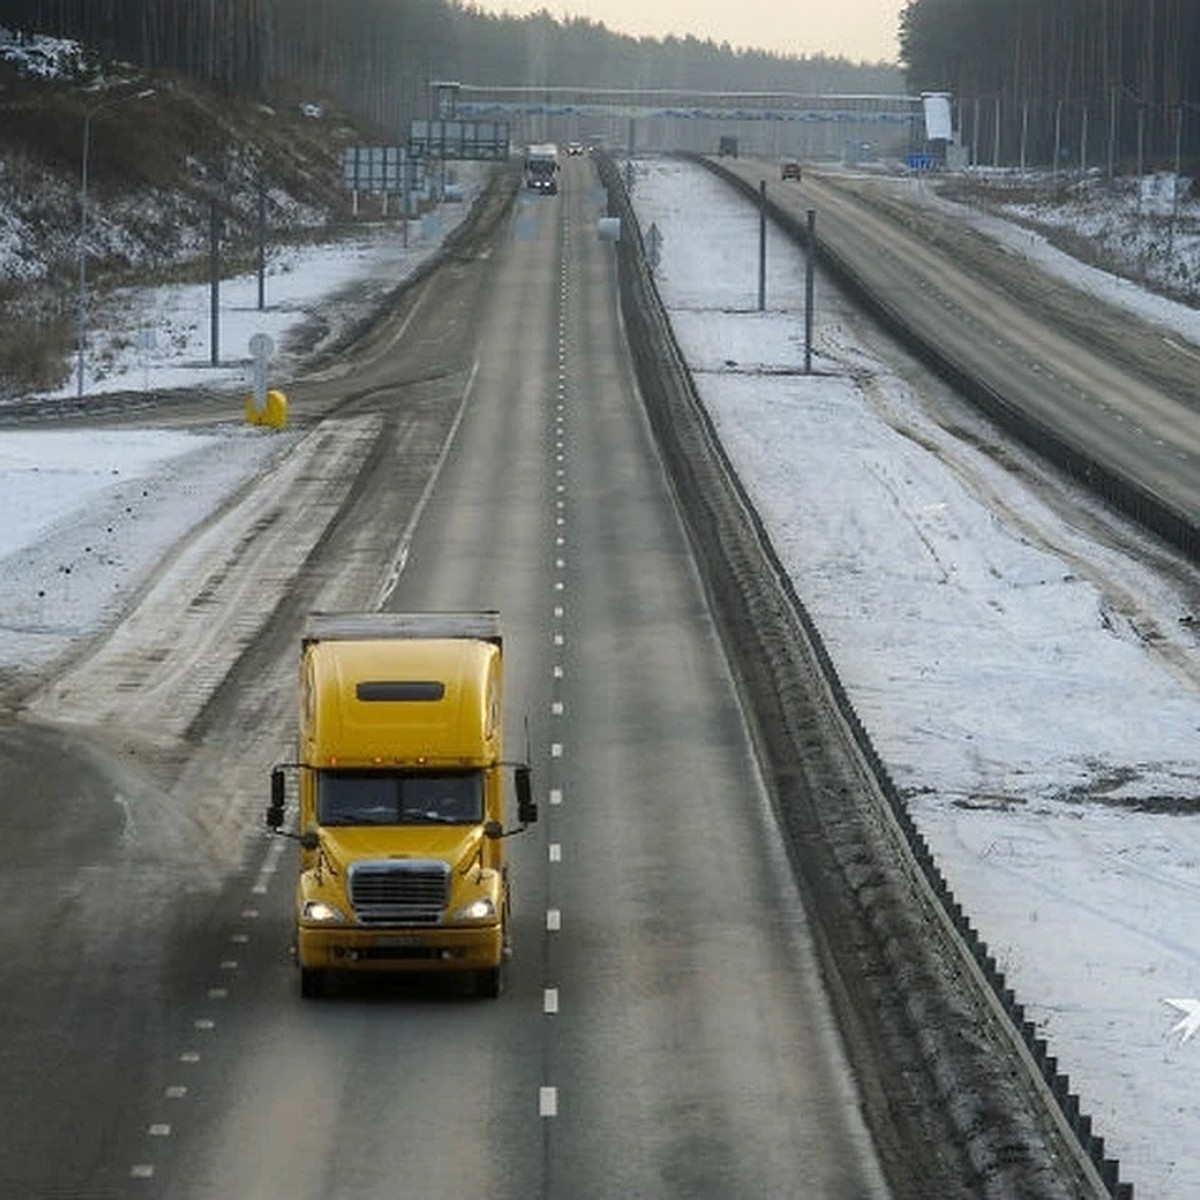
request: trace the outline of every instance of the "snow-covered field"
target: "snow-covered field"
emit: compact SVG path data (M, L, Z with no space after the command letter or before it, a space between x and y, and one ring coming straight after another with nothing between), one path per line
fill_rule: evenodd
M1200 997L1200 944L1191 917L1200 889L1200 766L1193 755L1200 724L1200 675L1189 600L1136 561L1093 543L984 455L945 436L858 321L849 320L834 296L818 294L815 375L779 373L802 359L803 272L793 249L772 238L767 313L756 310L757 219L703 172L671 163L639 163L635 199L645 225L654 220L664 237L658 278L683 345L727 446L827 640L857 706L961 899L1043 1031L1138 1195L1170 1200L1200 1197L1199 1038L1183 1040L1167 998ZM232 425L203 434L0 432L0 503L8 516L0 543L0 674L18 674L96 628L136 588L177 537L286 444L289 437ZM172 325L192 335L136 336L166 305L159 297L130 293L127 325L111 325L105 385L120 388L213 380L201 318ZM277 338L351 276L396 273L395 240L347 255L314 251L312 263L342 257L336 276L322 276L304 260L267 288L274 301L269 326L230 284L223 345L243 345L260 329ZM1026 231L1007 234L1047 269L1074 270ZM174 309L207 313L207 289L181 290ZM1200 340L1195 313L1172 309L1181 336ZM224 380L235 392L246 387L242 365ZM1111 288L1113 282L1092 272L1089 286Z
M634 199L644 228L653 220L663 236L658 280L679 339L722 438L824 638L856 706L952 885L1034 1019L1137 1193L1172 1200L1200 1197L1200 1102L1195 1085L1200 1045L1174 1029L1183 1014L1165 1001L1200 997L1200 941L1194 920L1200 858L1200 665L1191 624L1194 600L1128 557L1091 541L984 453L943 433L869 336L856 335L836 297L817 294L815 375L788 374L803 364L803 259L780 238L769 242L768 312L757 313L757 217L734 207L720 183L665 163L640 169ZM1070 262L1031 232L960 211L1038 265L1154 315L1200 345L1198 316Z
M404 247L397 222L365 223L362 233L335 244L279 247L273 251L264 286L264 309L258 310L258 276L246 273L220 282L217 330L217 365L212 365L211 293L207 285L167 285L146 289L123 289L92 303L84 376L85 391L148 391L201 385L205 389L250 388L253 368L249 340L255 333L268 336L274 348L273 369L283 374L291 363L290 336L308 321L337 331L346 314L338 311L340 294L353 288L360 306L364 284L374 291L376 302L437 250L446 231L467 211L468 203L443 204L410 225L409 245ZM78 375L74 372L59 390L46 395L74 396L78 389ZM470 195L477 193L480 175L471 171Z

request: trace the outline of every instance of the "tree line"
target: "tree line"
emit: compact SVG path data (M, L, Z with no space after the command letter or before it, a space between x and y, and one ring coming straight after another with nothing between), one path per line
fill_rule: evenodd
M242 97L273 101L301 89L336 101L383 128L399 129L414 117L428 116L430 80L449 79L480 85L527 85L803 93L903 91L903 78L894 64L866 64L822 56L799 58L688 37L638 38L622 35L588 19L556 18L546 11L523 17L499 16L446 0L6 0L4 23L21 31L74 38L109 59L121 59L144 67L175 70Z
M1150 169L1194 162L1200 154L1200 6L1193 0L910 0L901 15L900 44L909 84L914 90L944 90L954 95L963 141L973 144L977 161L1011 164L1019 158L1031 162Z

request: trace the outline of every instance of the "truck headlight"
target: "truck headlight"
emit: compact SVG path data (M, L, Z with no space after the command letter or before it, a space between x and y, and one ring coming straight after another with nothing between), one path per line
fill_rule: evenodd
M311 899L304 902L301 919L314 922L344 922L346 918L340 909L327 901Z
M496 915L495 905L491 899L486 897L480 897L461 907L454 915L454 920L467 921L483 921L494 920Z

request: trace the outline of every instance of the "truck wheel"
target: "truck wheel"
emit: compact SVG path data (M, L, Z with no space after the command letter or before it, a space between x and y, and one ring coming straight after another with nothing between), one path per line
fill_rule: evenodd
M319 998L325 994L326 986L325 974L324 969L300 967L300 992L302 997L306 999Z
M477 971L475 975L475 990L478 997L486 999L497 999L503 991L503 968L501 964L496 967Z

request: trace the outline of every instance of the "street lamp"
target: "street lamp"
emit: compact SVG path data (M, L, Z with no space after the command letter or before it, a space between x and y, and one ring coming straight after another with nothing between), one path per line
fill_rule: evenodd
M77 396L82 397L84 393L85 369L87 220L88 210L87 192L91 118L100 111L122 102L143 99L155 94L155 89L146 89L136 93L129 93L104 100L85 110L82 139L80 206L80 228L78 252L78 264L79 274L77 304Z

